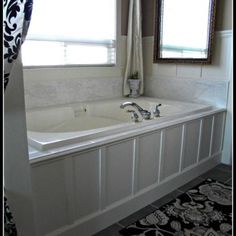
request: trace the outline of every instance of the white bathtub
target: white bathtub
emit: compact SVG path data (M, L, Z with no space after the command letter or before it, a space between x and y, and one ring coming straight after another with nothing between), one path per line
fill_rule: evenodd
M118 99L107 101L91 102L76 104L70 106L66 106L31 110L26 113L27 122L28 138L29 145L40 151L49 150L55 148L60 148L72 144L78 144L82 142L95 139L122 132L126 132L150 126L151 125L158 125L169 120L180 117L184 117L191 114L203 112L211 109L211 106L199 104L179 102L166 100L156 98L140 97L135 99L127 98ZM128 109L136 110L129 106L124 109L120 108L121 103L126 101L133 101L143 108L149 111L153 111L156 105L161 103L162 104L159 108L161 113L161 117L156 118L152 116L150 120L142 120L140 114L140 122L134 123L131 119L131 113L126 112Z
M28 134L30 146L29 153L36 218L38 223L37 227L39 235L58 235L62 236L75 235L90 236L130 215L206 172L220 163L223 144L225 117L226 109L196 104L184 103L144 97L135 99L121 99L99 102L92 102L67 106L33 110L27 112L27 118ZM153 110L156 104L161 103L161 117L136 123L130 121L130 114L120 108L120 104L128 100L133 101L148 110Z

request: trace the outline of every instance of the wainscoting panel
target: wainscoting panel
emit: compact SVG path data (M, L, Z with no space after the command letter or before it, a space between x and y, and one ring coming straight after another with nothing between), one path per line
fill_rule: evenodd
M232 38L232 32L231 30L227 31L220 31L216 32L213 53L212 65L206 65L202 67L202 77L212 79L218 79L229 80L230 67L232 63L232 57L233 53L232 46L233 39Z
M67 197L66 187L67 173L66 169L65 160L59 160L40 165L32 169L32 181L33 195L36 208L37 228L38 226L39 235L45 235L45 233L55 230L67 224L70 218L67 206Z
M75 183L74 184L75 206L75 215L76 219L77 219L95 212L99 209L99 170L99 150L93 150L93 151L82 153L78 155L73 157L73 167L74 179Z
M223 134L224 129L225 115L224 113L219 113L214 116L214 127L213 136L212 147L211 154L219 153L217 152L222 151Z
M161 162L161 181L170 176L178 172L179 171L180 159L181 146L182 132L182 125L177 125L179 126L174 126L166 129L164 135L164 143L163 145L164 151Z
M196 163L197 163L197 158L199 142L200 124L200 120L194 120L194 121L186 123L185 126L184 148L183 153L182 166L182 170Z
M122 199L130 195L132 191L132 186L133 164L133 155L134 155L133 151L134 141L132 140L127 140L127 141L115 143L112 145L106 147L106 165L105 163L106 168L105 172L106 178L105 176L106 182L106 204L109 205L114 202Z
M201 138L200 150L199 159L200 161L208 157L209 157L210 147L211 139L212 123L213 117L211 116L203 119L202 123Z
M140 209L207 171L218 164L221 160L222 140L224 127L225 113L221 111L204 114L193 119L186 119L161 127L141 133L133 133L130 138L108 142L84 151L78 151L72 154L32 163L32 183L38 230L38 235L51 236L74 236L79 235L90 236Z
M160 132L156 132L158 133L155 133L144 135L139 138L139 148L138 169L138 177L137 175L138 181L137 179L138 185L138 191L142 190L142 189L151 185L157 182L158 176L158 171L160 147Z

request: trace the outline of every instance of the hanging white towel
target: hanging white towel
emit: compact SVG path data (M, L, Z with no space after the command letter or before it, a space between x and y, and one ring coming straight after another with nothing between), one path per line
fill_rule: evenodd
M129 94L130 92L129 86L127 81L129 76L137 71L138 71L140 81L140 94L143 94L144 87L143 82L143 64L142 43L142 26L141 21L142 23L141 10L141 0L130 0L129 7L128 27L127 44L127 48L126 67L124 76L123 87L123 95L125 96Z

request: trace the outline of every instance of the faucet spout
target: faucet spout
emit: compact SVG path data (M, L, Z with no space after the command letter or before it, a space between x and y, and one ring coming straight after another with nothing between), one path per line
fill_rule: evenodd
M143 111L143 108L142 108L137 104L133 102L125 102L121 104L120 107L121 108L123 109L124 108L128 106L132 106L137 108L139 112L140 110L140 112Z
M121 104L120 107L121 108L123 109L128 106L132 106L136 108L140 113L144 119L150 119L151 115L151 112L150 112L146 110L145 110L137 104L134 102L125 102Z

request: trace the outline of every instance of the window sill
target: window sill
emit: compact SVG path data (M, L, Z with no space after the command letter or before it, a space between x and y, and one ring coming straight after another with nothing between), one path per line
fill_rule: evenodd
M51 68L77 68L94 67L114 67L118 65L116 64L70 64L66 65L46 65L32 66L34 65L30 66L23 66L23 69L41 69L46 68L44 69Z

